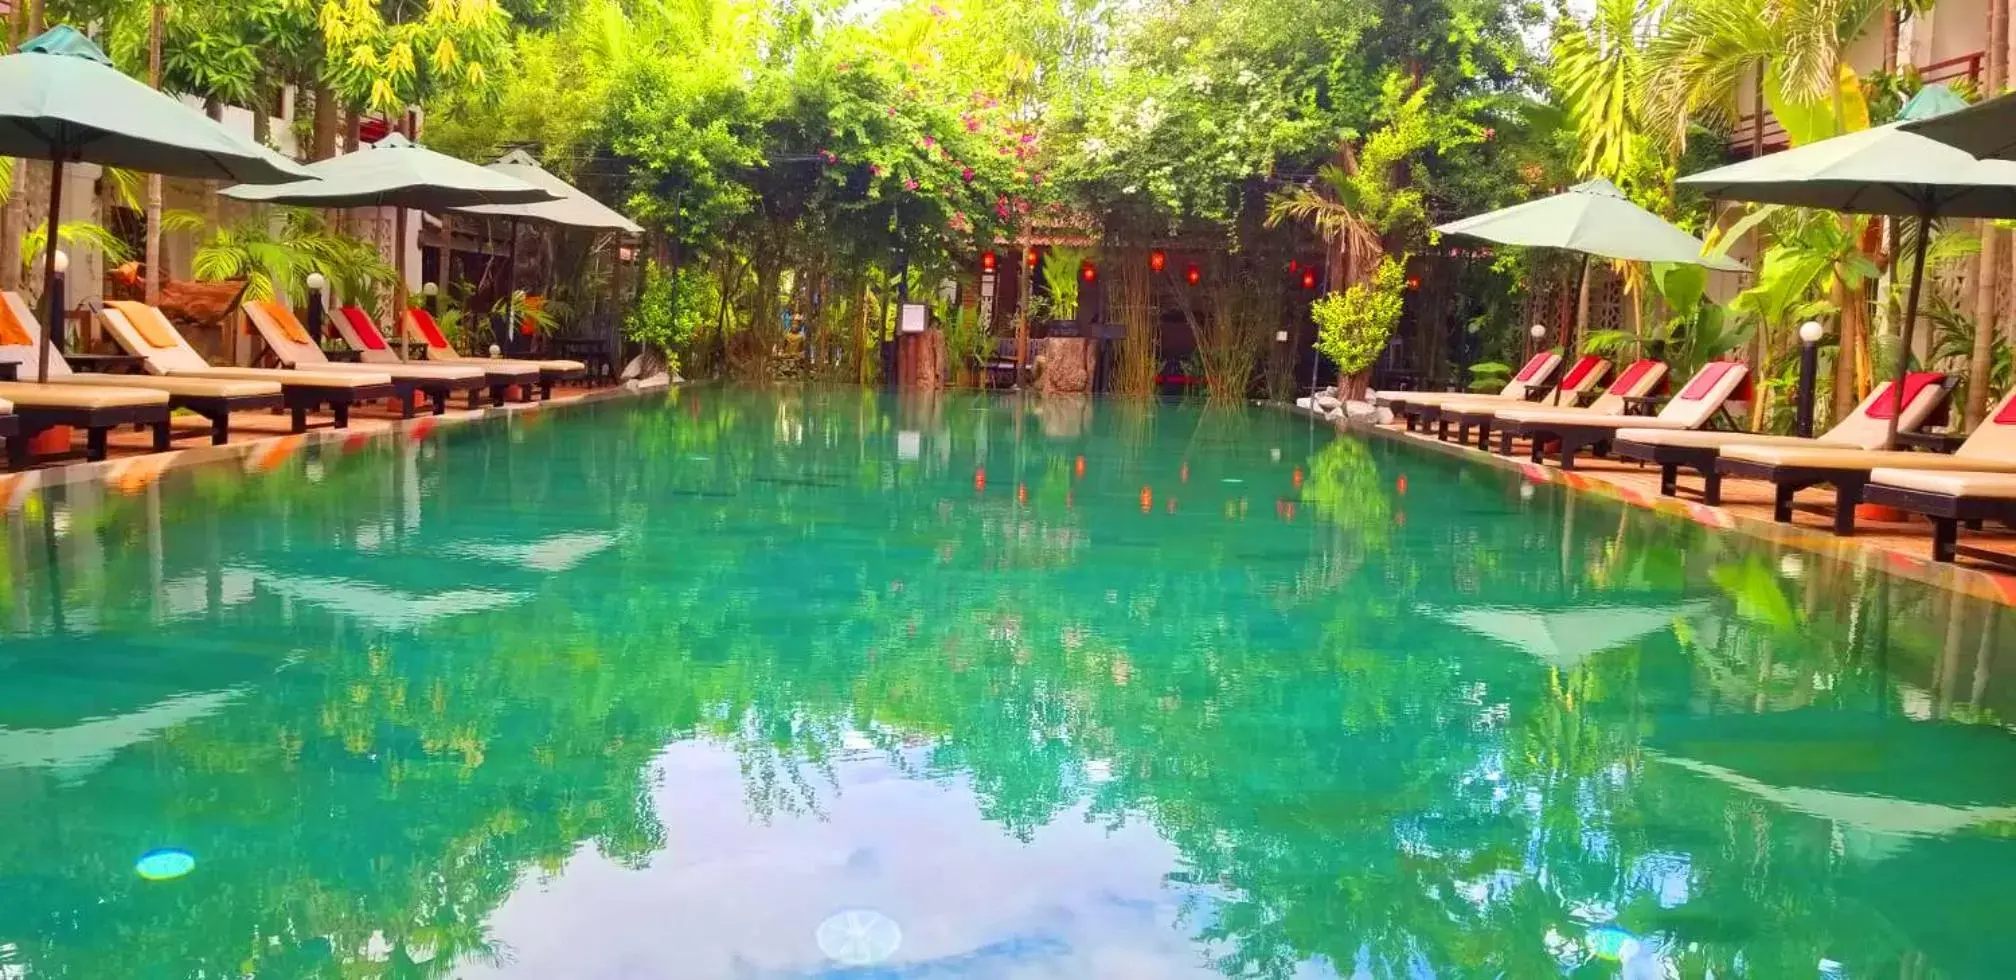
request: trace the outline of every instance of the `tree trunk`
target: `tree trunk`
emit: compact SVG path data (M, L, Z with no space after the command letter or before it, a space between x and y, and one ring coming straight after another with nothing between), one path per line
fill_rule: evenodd
M162 223L165 196L162 176L150 173L147 178L144 243L143 296L149 305L159 305L163 278ZM149 43L149 85L159 91L162 83L162 45L165 29L166 3L156 2L151 5L151 21Z
M1765 120L1764 65L1760 63L1754 67L1755 79L1752 88L1752 110L1751 159L1763 156Z
M1849 293L1837 277L1831 298L1840 312L1838 319L1838 349L1833 367L1828 419L1837 420L1847 417L1859 400L1856 379L1856 351L1859 341L1859 315L1856 310L1860 300L1859 294Z
M335 156L338 136L338 116L335 93L325 84L319 83L312 90L313 108L311 157L315 160L323 160Z
M37 36L44 31L44 7L43 0L28 0L26 28L22 38L24 42Z

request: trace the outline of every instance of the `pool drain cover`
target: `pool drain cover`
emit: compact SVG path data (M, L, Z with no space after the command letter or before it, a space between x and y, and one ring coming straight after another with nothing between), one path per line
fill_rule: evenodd
M901 942L901 928L887 916L873 910L855 909L837 913L820 924L816 932L817 945L826 956L844 965L861 966L879 963L895 953Z

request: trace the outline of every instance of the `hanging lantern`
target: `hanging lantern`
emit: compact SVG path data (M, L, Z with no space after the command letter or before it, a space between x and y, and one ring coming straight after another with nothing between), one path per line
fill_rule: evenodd
M995 271L997 266L997 255L993 250L988 250L983 252L980 258L980 265L982 272L991 273Z
M1188 284L1193 286L1198 285L1201 281L1201 271L1198 266L1193 263L1187 266L1184 274L1185 280Z
M1288 270L1291 274L1299 271L1300 267L1299 261L1295 259L1291 259L1288 263Z
M1027 251L1026 261L1029 268L1033 270L1038 266L1040 258L1039 252L1036 248L1032 247Z
M1080 273L1080 277L1082 281L1089 284L1095 282L1097 277L1096 268L1092 262L1088 260L1081 265Z
M1149 263L1151 271L1161 273L1166 267L1166 254L1161 250L1157 249L1152 251L1149 257Z
M1420 288L1421 280L1417 277L1410 277L1406 282L1406 288L1410 291L1416 291Z
M1313 290L1316 286L1318 280L1314 269L1307 269L1303 271L1301 279L1302 287L1307 290Z

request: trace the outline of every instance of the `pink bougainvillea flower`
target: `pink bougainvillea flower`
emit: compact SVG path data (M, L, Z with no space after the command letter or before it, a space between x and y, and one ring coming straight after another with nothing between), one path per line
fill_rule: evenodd
M980 121L969 116L965 120L965 126L968 132L978 132L981 127Z
M1020 142L1024 145L1030 145L1035 143L1036 137L1034 133L1023 133L1020 137Z
M1495 135L1495 128L1491 127L1486 127L1483 131L1483 138L1488 141L1492 139Z
M832 151L825 149L821 149L819 153L824 162L830 164L836 162L837 156Z
M904 186L906 190L913 191L918 189L918 183L915 179L909 178L904 179Z
M999 104L999 100L990 96L985 100L984 105L985 108L996 108Z
M891 117L893 117L898 113L895 107L891 106L886 108L886 114Z
M879 165L871 164L869 169L872 176L877 177L881 176L882 172L882 169Z
M922 143L924 147L929 148L936 146L936 141L932 136L927 135L922 138Z
M836 70L843 73L848 72L851 68L851 63L845 62L841 62L836 66Z
M1039 185L1044 181L1044 175L1040 171L1031 175L1030 179L1032 184Z
M1024 214L1029 213L1031 208L1030 203L1027 199L1018 198L1015 203L1015 210Z
M967 167L962 170L961 175L963 180L970 183L975 177L975 172L971 167Z
M947 15L947 11L939 5L934 3L929 8L929 15L935 18L941 18Z

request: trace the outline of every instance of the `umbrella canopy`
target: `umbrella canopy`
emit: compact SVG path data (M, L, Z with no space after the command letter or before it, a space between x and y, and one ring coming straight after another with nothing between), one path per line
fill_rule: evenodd
M1907 129L1930 122L1891 124L1836 137L1680 178L1677 183L1704 191L1710 197L1866 214L1939 217L2016 217L2016 162L1980 160L1961 150Z
M1682 178L1677 183L1699 189L1717 198L1868 214L1915 216L1919 224L1895 376L1900 391L1908 373L1922 285L1926 245L1934 219L1944 217L2016 217L2016 161L1978 160L1964 151L1904 128L1924 126L1950 115L1916 122L1890 124L1817 142ZM1888 443L1895 443L1899 419L1893 414L1888 423Z
M178 177L261 184L297 181L312 178L310 171L235 135L196 110L117 71L99 48L71 27L59 26L25 43L17 54L0 57L0 156L98 164Z
M560 226L641 234L643 229L629 219L539 166L531 155L522 150L513 150L486 168L555 194L556 200L526 204L492 204L457 208L461 212L476 215L533 221Z
M1727 271L1743 271L1743 265L1722 257L1704 255L1705 243L1630 201L1613 183L1598 178L1578 185L1562 193L1438 226L1435 231L1479 238L1510 245L1559 248L1617 260L1696 264Z
M243 185L226 189L223 194L239 200L330 208L383 206L407 209L436 210L483 204L521 204L556 200L558 195L515 178L417 145L398 133L366 148L312 164L306 169L315 180L265 186Z
M25 43L18 53L0 58L0 155L52 161L49 214L61 215L65 164L86 162L172 176L262 184L313 178L304 168L236 136L202 114L116 70L98 46L70 27L59 26ZM44 256L44 292L51 324L62 323L56 268L57 235L52 234ZM49 352L55 330L44 331L39 347L36 380L47 381Z
M1904 124L1903 129L1984 159L2016 159L2016 93L2002 95L1945 115Z

